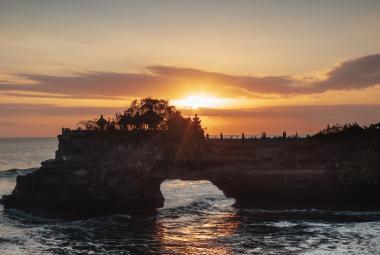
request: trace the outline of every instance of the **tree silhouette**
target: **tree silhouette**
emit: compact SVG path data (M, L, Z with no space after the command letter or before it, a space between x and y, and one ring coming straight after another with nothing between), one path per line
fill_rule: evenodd
M97 123L96 125L97 120L96 119L94 120L83 120L77 123L77 125L78 129L82 129L82 127L86 130L96 130L97 128Z
M141 112L136 112L132 117L132 126L135 127L133 128L137 130L141 130L143 129L142 125L143 125L142 119L140 113Z
M107 122L104 118L102 114L99 119L96 122L96 124L99 129L100 130L102 131L106 129Z
M116 123L118 127L119 127L121 131L126 131L128 130L127 119L127 115L125 114L116 113L115 117L116 119Z
M183 117L181 113L173 106L169 104L168 100L149 98L138 100L133 100L128 108L122 113L116 113L114 119L108 119L108 121L101 115L99 119L88 121L82 121L77 124L83 127L87 130L112 131L137 133L144 132L161 132L166 133L174 143L181 144L181 151L191 151L196 149L197 145L204 140L204 129L202 128L200 119L197 114L193 118Z
M204 138L204 130L201 125L201 121L197 114L195 114L194 118L192 120L192 129L194 133L195 136L202 139Z
M161 122L163 118L163 117L159 115L159 114L152 110L149 110L147 111L141 115L142 121L145 126L146 124L147 129L152 130L157 130L159 125Z

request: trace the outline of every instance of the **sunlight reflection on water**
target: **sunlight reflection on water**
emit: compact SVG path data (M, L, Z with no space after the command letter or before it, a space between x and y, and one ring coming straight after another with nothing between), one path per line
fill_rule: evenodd
M232 206L234 200L226 198L217 188L208 181L184 182L177 180L166 180L160 188L166 199L164 208L159 209L156 215L149 217L131 217L127 215L118 215L74 221L66 221L42 218L16 211L3 211L0 207L0 254L158 254L302 254L379 254L380 212L363 212L310 210L306 209L296 210L274 210L254 209L238 210ZM9 193L14 185L14 178L0 178L2 192Z
M164 208L159 210L159 215L156 227L157 235L155 236L162 246L161 251L173 254L231 254L232 252L229 246L224 244L223 239L228 238L235 233L239 223L236 219L236 214L235 210L232 206L235 200L225 198L222 192L215 186L208 181L189 181L172 180L164 182L160 187L165 198L165 203ZM224 210L216 210L215 206L212 202L217 200L223 200ZM177 210L171 210L169 208L177 208ZM168 210L170 210L170 218L168 214ZM178 243L183 244L178 247Z

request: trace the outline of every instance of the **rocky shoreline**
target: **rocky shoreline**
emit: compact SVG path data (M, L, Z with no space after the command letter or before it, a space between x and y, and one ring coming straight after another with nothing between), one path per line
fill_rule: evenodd
M133 213L137 214L150 213L163 206L164 200L160 188L161 183L166 179L199 180L209 180L228 196L236 199L236 206L245 207L316 207L345 206L360 209L364 207L377 207L380 197L378 184L369 184L351 183L341 178L341 174L351 161L352 148L344 142L340 143L327 140L301 139L206 140L206 155L195 162L167 159L167 149L160 140L153 137L142 138L124 134L104 134L93 132L66 131L58 136L59 144L55 159L43 162L41 167L32 173L17 177L17 184L11 195L2 196L1 202L6 209L16 208L31 212L50 213L61 215L97 215L115 213Z

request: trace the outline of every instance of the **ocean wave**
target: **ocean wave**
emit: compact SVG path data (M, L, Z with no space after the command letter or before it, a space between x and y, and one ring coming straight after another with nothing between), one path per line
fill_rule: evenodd
M3 212L4 216L6 216L6 219L15 221L16 223L21 225L21 226L26 224L29 225L37 225L49 223L61 222L62 220L57 218L47 217L31 214L33 213L26 212L22 210L14 209L9 209Z
M19 175L25 175L31 173L39 168L34 168L18 169L14 168L16 169L11 169L3 171L0 171L0 178L6 178L15 177Z
M289 221L285 220L287 221L271 222L267 224L269 225L280 228L289 228L294 227L299 225L300 224Z
M310 214L323 213L329 212L325 210L315 209L274 209L254 208L241 208L240 211L244 213L257 214L302 214L306 213Z
M172 217L176 218L179 215L183 216L184 215L199 215L197 216L206 215L212 213L219 210L216 207L215 209L213 201L208 201L208 199L202 198L198 198L191 202L191 203L183 205L183 204L168 208L161 208L157 210L160 212L160 217Z
M332 213L336 214L334 215L347 216L379 216L380 218L380 211L337 211Z
M246 217L251 219L250 223L254 225L269 221L272 222L279 222L283 221L296 222L301 222L307 227L320 227L319 224L327 224L354 223L380 221L380 211L343 211L333 210L299 209L281 209L277 210L257 209L243 209L238 211L240 216Z
M241 209L241 211L254 214L264 213L269 214L280 214L278 213L285 214L329 214L339 216L380 216L380 211L378 210L371 211L363 210L358 209L358 210L333 210L311 209L270 209L250 208L243 208L245 209Z

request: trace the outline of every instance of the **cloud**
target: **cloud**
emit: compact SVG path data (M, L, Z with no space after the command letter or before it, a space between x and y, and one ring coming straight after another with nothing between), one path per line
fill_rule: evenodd
M0 122L0 126L15 126L19 125L19 124L12 122Z
M28 91L46 93L52 93L72 96L73 97L91 97L95 98L104 97L116 97L132 95L137 96L150 91L150 89L160 87L167 90L167 80L163 79L158 79L154 76L145 74L123 73L90 72L90 73L77 74L74 76L57 76L28 74L18 74L22 77L33 81L38 84L26 84L22 85L4 84L0 84L0 90L7 91Z
M118 73L98 72L80 73L73 76L59 76L28 74L18 74L22 78L31 81L35 84L20 84L0 83L0 92L12 91L25 92L53 93L75 98L106 98L129 97L142 97L149 96L169 98L177 98L190 93L205 92L211 92L217 96L230 97L262 97L266 95L292 96L292 95L321 93L331 90L345 90L366 88L380 84L380 54L374 54L350 60L343 62L331 69L323 80L317 80L306 77L302 79L284 75L277 76L233 75L223 73L211 72L196 69L162 66L148 66L143 73Z
M278 117L285 118L312 119L329 123L337 121L341 119L345 119L353 121L367 120L380 121L380 105L345 104L347 105L305 105L283 106L267 106L255 108L243 109L219 109L203 108L197 109L197 113L201 116L222 117L250 117L254 118L257 117L274 118ZM188 115L192 115L193 111L190 109L182 110L183 114Z
M254 93L275 94L283 95L306 94L322 93L331 90L345 90L366 88L380 84L380 54L374 54L346 61L341 63L328 72L324 80L318 80L308 77L301 79L288 76L237 76L186 68L178 68L158 66L148 67L153 73L167 77L175 77L181 79L191 79L197 82L204 80L213 82L220 85L225 89L229 89L250 94Z
M231 75L213 72L208 72L196 69L158 66L151 66L147 68L157 76L170 77L174 78L183 83L186 82L191 82L195 87L202 86L205 84L211 84L211 87L216 90L221 90L228 93L234 93L237 95L248 95L251 93L264 93L287 94L292 90L294 79L289 76L266 76L262 77L256 76L241 76Z
M5 92L7 93L1 93L2 96L18 97L29 98L48 98L53 99L51 98L58 99L94 99L94 96L88 95L70 95L54 94L38 93L40 94L20 93L11 93ZM123 100L127 99L125 97L113 96L95 96L96 99L109 99L113 100L118 99Z
M87 115L92 115L97 116L100 114L113 115L117 112L119 112L123 109L116 107L77 107L71 106L73 107L62 106L50 104L26 104L8 103L0 104L0 116L11 118L12 117L35 116L64 116Z
M339 65L327 73L328 78L326 80L314 83L314 87L316 92L320 91L321 92L328 90L334 90L357 89L364 88L373 86L380 83L380 54L376 54L374 55L370 55L347 61L343 62Z
M196 110L197 114L201 116L215 117L248 118L274 118L297 119L311 120L326 124L330 124L341 121L345 122L350 121L375 122L380 120L380 105L362 105L349 104L345 105L308 105L286 106L269 106L245 109L221 109L201 108ZM87 107L83 106L71 107L48 104L26 104L4 103L0 105L0 115L6 118L30 116L71 116L92 115L95 117L101 114L111 116L118 112L125 110L120 107ZM190 109L179 109L184 115L189 116L194 115L194 111ZM7 122L0 122L0 125L17 125L17 123L5 121Z
M285 131L289 134L297 132L304 134L312 134L325 127L329 124L357 122L363 125L368 125L372 123L378 123L380 120L380 105L299 105L297 106L282 106L262 107L254 109L240 109L232 110L210 109L198 109L197 112L201 117L202 122L207 129L207 132L211 134L218 134L222 132L226 134L241 134L241 132L246 132L246 134L260 134L263 130L269 134L278 135ZM184 114L191 115L194 113L188 110Z

